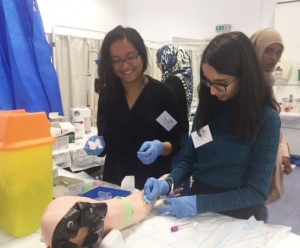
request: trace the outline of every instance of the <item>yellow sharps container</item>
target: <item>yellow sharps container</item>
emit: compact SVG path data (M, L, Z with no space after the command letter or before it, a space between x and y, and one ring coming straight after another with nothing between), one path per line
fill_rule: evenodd
M52 161L52 145L55 141L50 132L50 124L44 112L32 113L28 113L24 110L15 110L11 111L0 111L0 228L12 235L16 237L21 237L29 234L35 231L40 227L42 215L47 205L51 202L53 194Z

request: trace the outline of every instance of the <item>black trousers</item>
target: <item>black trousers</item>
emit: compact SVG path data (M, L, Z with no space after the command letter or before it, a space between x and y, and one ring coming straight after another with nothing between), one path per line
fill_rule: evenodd
M264 204L258 204L249 207L233 210L218 212L221 214L229 216L240 219L248 219L252 216L253 216L258 220L260 220L266 222L267 218L267 209ZM208 194L212 194L221 193L225 192L230 190L228 190L219 188L207 185L203 183L196 180L194 180L194 181L191 188L189 192L189 195Z

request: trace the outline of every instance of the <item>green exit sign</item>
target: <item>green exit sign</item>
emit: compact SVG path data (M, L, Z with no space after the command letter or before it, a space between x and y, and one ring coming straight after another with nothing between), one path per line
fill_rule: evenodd
M225 24L221 25L216 25L216 29L215 27L216 32L230 32L231 26L230 24Z

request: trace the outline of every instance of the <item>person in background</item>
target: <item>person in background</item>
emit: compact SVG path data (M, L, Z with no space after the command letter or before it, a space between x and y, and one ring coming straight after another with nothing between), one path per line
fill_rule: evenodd
M179 105L174 91L171 87L156 80L145 74L148 64L147 50L141 36L134 28L118 26L105 35L100 52L100 59L98 67L98 71L101 88L99 96L97 120L98 135L92 136L86 143L84 148L88 155L106 155L103 176L104 181L120 185L124 177L128 175L135 175L135 188L142 189L148 177L159 178L162 174L170 173L172 157L178 153L181 148L180 141L180 132Z
M189 121L190 109L192 101L193 95L193 77L190 57L187 51L182 48L182 47L170 44L165 45L158 50L156 54L158 68L162 71L162 82L163 82L169 85L173 88L175 92L179 102L180 118L182 124L181 129L181 150L177 155L173 157L172 162L172 168L174 168L180 161L182 157L188 140L189 132ZM187 195L190 188L190 178L184 183L183 188L182 195Z
M281 36L275 29L271 28L267 28L258 31L253 34L250 38L253 44L265 75L268 85L272 88L275 82L275 78L273 74L276 65L281 57L284 47ZM276 162L275 171L268 199L266 203L272 202L280 198L284 190L283 181L283 173L289 174L293 171L290 160L290 156L289 147L284 134L281 129L281 135L277 158ZM282 172L282 165L284 166L284 170Z
M212 39L204 51L200 66L200 73L201 83L198 88L199 102L193 124L192 132L189 138L185 153L180 163L176 166L165 180L159 180L149 177L144 188L144 198L151 202L159 195L167 195L171 189L175 188L192 175L194 179L189 195L175 198L168 198L163 201L167 205L157 210L159 214L169 213L179 218L206 212L215 212L241 219L247 219L254 215L257 220L266 220L267 213L260 207L267 198L270 185L274 170L274 165L279 144L280 128L280 119L278 111L279 107L273 96L270 88L267 84L253 46L249 38L243 32L230 32L218 35Z

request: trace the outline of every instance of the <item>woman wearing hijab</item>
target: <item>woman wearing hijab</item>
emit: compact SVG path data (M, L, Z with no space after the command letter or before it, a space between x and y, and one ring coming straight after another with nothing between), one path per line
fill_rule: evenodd
M186 50L179 46L169 44L162 47L157 51L156 56L157 60L157 64L159 68L162 72L162 82L169 84L173 88L175 92L179 102L180 112L180 120L182 124L181 129L181 150L177 155L173 157L172 162L172 168L174 168L180 161L182 157L188 140L189 132L189 119L190 109L192 101L193 95L193 79L190 56ZM183 190L182 195L186 195L190 188L190 180L187 180L183 186Z
M273 87L275 82L275 78L273 74L276 65L281 57L284 47L281 36L275 29L271 28L268 28L257 31L250 38L254 46L259 60L263 69L266 80L270 87ZM281 130L280 146L279 144L278 154L276 162L276 167L270 193L267 202L267 204L280 198L283 192L283 181L282 164L284 167L284 173L289 174L292 172L292 167L290 161L290 156L288 144L282 131Z

